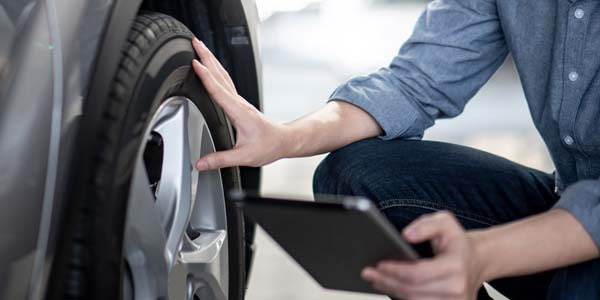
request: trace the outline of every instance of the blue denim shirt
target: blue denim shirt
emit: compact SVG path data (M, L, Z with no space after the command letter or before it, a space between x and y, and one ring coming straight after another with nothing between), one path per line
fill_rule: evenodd
M430 3L416 25L413 35L402 47L389 66L369 75L352 79L334 92L330 99L350 102L362 108L374 116L385 132L384 139L422 137L425 130L433 125L436 119L455 117L462 112L466 104L497 70L510 52L514 59L535 125L546 143L557 170L557 188L562 197L555 207L567 210L579 220L600 249L600 0L437 0Z

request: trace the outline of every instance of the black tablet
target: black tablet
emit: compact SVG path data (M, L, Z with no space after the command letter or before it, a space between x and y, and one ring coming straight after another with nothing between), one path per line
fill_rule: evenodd
M339 200L320 200L316 202L299 201L289 199L267 198L255 196L239 192L232 192L230 197L242 210L245 215L259 225L287 252L322 286L330 289L379 294L367 282L363 281L360 275L363 268L385 259L416 260L419 256L412 246L403 240L398 232L369 200L358 198L346 198Z

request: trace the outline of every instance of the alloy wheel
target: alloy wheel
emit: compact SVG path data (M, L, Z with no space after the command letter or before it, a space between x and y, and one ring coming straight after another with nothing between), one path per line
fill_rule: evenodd
M185 97L175 96L164 101L153 115L145 132L145 138L137 156L130 190L124 244L123 299L220 300L227 299L229 273L225 200L220 170L199 173L194 167L194 162L199 157L216 150L204 117L194 103Z

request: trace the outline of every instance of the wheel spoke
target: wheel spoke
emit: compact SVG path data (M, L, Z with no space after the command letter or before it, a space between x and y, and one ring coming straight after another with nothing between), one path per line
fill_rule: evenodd
M227 275L228 269L227 233L223 230L210 231L202 232L199 237L193 240L186 239L184 246L179 255L179 265L185 266L190 277L194 279L194 290L198 293L202 295L201 299L226 299L228 288L228 278L224 275Z
M220 169L202 172L198 176L197 183L199 187L195 195L195 205L190 222L190 226L197 231L226 230L227 226L224 193ZM201 143L201 156L215 151L214 146L207 127L205 125L202 129L203 133Z
M202 232L199 237L189 243L189 249L182 249L179 259L181 263L193 265L202 265L209 264L215 261L222 252L223 246L226 242L227 234L225 230L219 230L215 231Z
M186 229L193 206L191 191L192 174L193 170L190 158L188 127L188 118L189 110L187 104L183 101L172 101L164 104L168 106L163 109L165 113L160 117L154 130L161 135L164 145L164 154L161 181L157 194L157 204L161 212L161 219L167 235L167 255L170 268L175 263L175 255L179 249L181 240Z
M202 299L226 299L229 284L228 270L227 225L224 194L220 170L213 170L199 173L192 183L198 187L193 191L194 206L188 229L197 234L192 240L188 235L185 240L179 256L179 264L185 266L193 281L196 294ZM214 144L203 117L198 110L190 109L190 121L188 125L190 140L195 142L190 144L190 152L196 154L191 157L202 156L215 151Z
M140 157L136 163L131 185L126 234L127 239L124 246L125 257L133 275L133 282L135 287L146 287L139 289L145 291L146 295L136 294L136 297L147 296L146 299L164 296L167 292L167 287L165 283L168 277L168 271L165 250L166 241L163 228L159 221L159 215L150 186L146 170Z
M208 130L204 130L206 127L206 123L203 117L195 107L190 103L188 103L188 110L187 131L189 151L189 157L193 166L196 160L203 154L200 150L204 147L202 141L207 138L211 139ZM198 190L198 179L199 173L193 168L191 180L191 199L196 199L196 195Z

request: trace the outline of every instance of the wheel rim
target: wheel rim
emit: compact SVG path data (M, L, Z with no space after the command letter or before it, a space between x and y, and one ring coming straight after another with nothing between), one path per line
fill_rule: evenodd
M187 98L178 96L167 99L153 115L145 133L145 139L136 159L130 192L126 224L124 247L125 268L127 272L123 272L123 299L182 299L221 300L228 298L228 255L225 201L220 170L198 173L193 166L196 158L216 150L205 120L196 106Z

